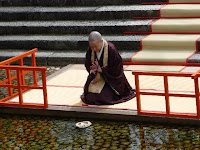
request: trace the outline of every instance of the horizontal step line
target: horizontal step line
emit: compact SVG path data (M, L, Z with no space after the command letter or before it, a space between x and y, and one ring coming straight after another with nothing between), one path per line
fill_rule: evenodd
M189 17L135 17L132 19L177 19L190 18L200 18L200 16L198 17L193 17L195 16L191 17L193 16Z
M189 33L185 32L122 32L125 34L200 34L200 33L196 33L188 32Z
M176 3L162 2L148 2L144 3L140 3L143 5L155 5L164 4L162 5L169 4L200 4L200 2L188 2Z
M80 7L43 7L2 7L0 8L0 12L16 13L20 13L24 12L27 13L33 13L37 12L42 13L52 13L57 12L64 13L73 12L77 13L88 12L95 12L93 13L99 12L108 13L113 12L117 12L122 13L120 12L135 11L147 11L151 10L160 11L158 10L162 7L161 6L157 6L151 5L153 6L135 5L122 5L118 6L114 5L116 6L111 6L93 7L84 7L86 6Z

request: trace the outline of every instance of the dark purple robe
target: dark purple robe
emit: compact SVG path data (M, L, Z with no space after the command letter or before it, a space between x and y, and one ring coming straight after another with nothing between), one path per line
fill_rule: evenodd
M135 97L135 92L130 85L127 80L124 74L123 68L122 59L117 50L117 49L112 43L108 42L108 63L107 67L103 67L103 63L104 51L102 52L101 57L99 61L99 64L102 69L102 73L101 73L106 83L105 84L101 92L102 93L94 93L88 92L88 88L90 83L95 77L93 73L89 75L85 84L84 88L84 92L81 98L84 103L92 105L111 105L127 101ZM92 65L91 58L91 54L92 50L89 48L86 54L85 66L88 72L90 73L90 66ZM97 59L96 52L95 54L95 59Z

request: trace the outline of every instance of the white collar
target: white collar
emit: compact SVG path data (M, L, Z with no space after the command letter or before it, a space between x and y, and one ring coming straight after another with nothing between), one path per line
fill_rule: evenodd
M98 52L96 52L96 54L99 61L104 48L104 40L102 46L102 47L100 51Z

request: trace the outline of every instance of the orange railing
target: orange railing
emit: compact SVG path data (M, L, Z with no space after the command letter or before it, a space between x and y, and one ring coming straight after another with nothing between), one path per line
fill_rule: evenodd
M196 118L200 119L200 102L199 95L200 97L199 87L199 83L198 78L200 75L200 70L195 73L179 72L168 72L148 71L132 71L132 73L135 77L135 85L137 104L137 113L140 115L149 115L158 116L177 117L192 118ZM193 79L194 81L195 90L195 94L186 94L174 93L176 92L170 93L169 91L168 78L169 76L180 77L189 77ZM169 97L189 97L196 98L196 114L182 113L175 113L170 111L170 102ZM141 107L141 95L145 95L164 96L165 98L166 110L165 112L161 112L142 110ZM139 77L140 75L145 76L159 76L163 77L164 87L164 92L142 92L140 88L140 84ZM144 63L124 62L125 65L167 65L186 66L200 66L200 63Z
M5 80L1 81L0 82L0 87L7 88L8 88L8 96L2 99L0 99L0 105L13 106L31 107L46 108L48 107L47 95L46 80L46 72L47 68L45 67L36 67L36 61L35 54L38 50L39 49L34 49L29 51L15 57L8 59L4 61L0 62L0 70L2 69L6 70L7 77ZM26 90L27 91L31 89L39 89L43 90L44 104L28 103L24 103L23 100L23 94ZM32 72L33 74L33 84L31 85L26 85L25 80L25 75L31 72ZM24 66L23 58L27 57L27 56L31 55L32 65L33 66ZM38 86L37 81L37 71L41 72L42 76L42 86ZM19 102L9 102L9 100L17 96L18 96L19 96ZM19 66L13 66L10 64L14 62L18 61L19 61ZM15 70L17 73L16 75L12 76L11 74L11 70ZM17 85L12 84L12 80L15 80L13 79L17 79ZM14 93L13 94L13 89L18 89L18 92Z

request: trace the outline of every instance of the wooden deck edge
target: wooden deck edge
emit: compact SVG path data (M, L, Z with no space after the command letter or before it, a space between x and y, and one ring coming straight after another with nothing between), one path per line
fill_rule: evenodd
M79 119L89 120L94 119L114 121L128 121L137 123L146 123L166 125L173 125L186 126L199 127L200 123L200 119L179 118L150 116L147 116L137 115L137 112L132 110L125 110L109 109L89 108L78 107L60 106L52 106L52 105L48 107L50 108L45 109L39 108L16 107L6 106L0 106L0 112L1 114L20 115L26 115L41 116L46 117L44 116L53 117L74 118L74 119L78 118Z
M49 109L20 107L4 106L0 105L0 113L2 114L19 115L27 115L55 117L72 118L78 118L86 120L96 119L114 121L126 121L147 123L156 124L170 125L189 126L194 126L199 127L200 125L200 119L178 118L167 117L151 116L147 116L137 115L137 112L132 110L109 109L99 108L74 107L64 106L49 105ZM49 80L70 68L73 67L73 64L67 65L69 66L64 67L58 71L47 77L47 81ZM38 84L40 85L43 81L39 81Z

